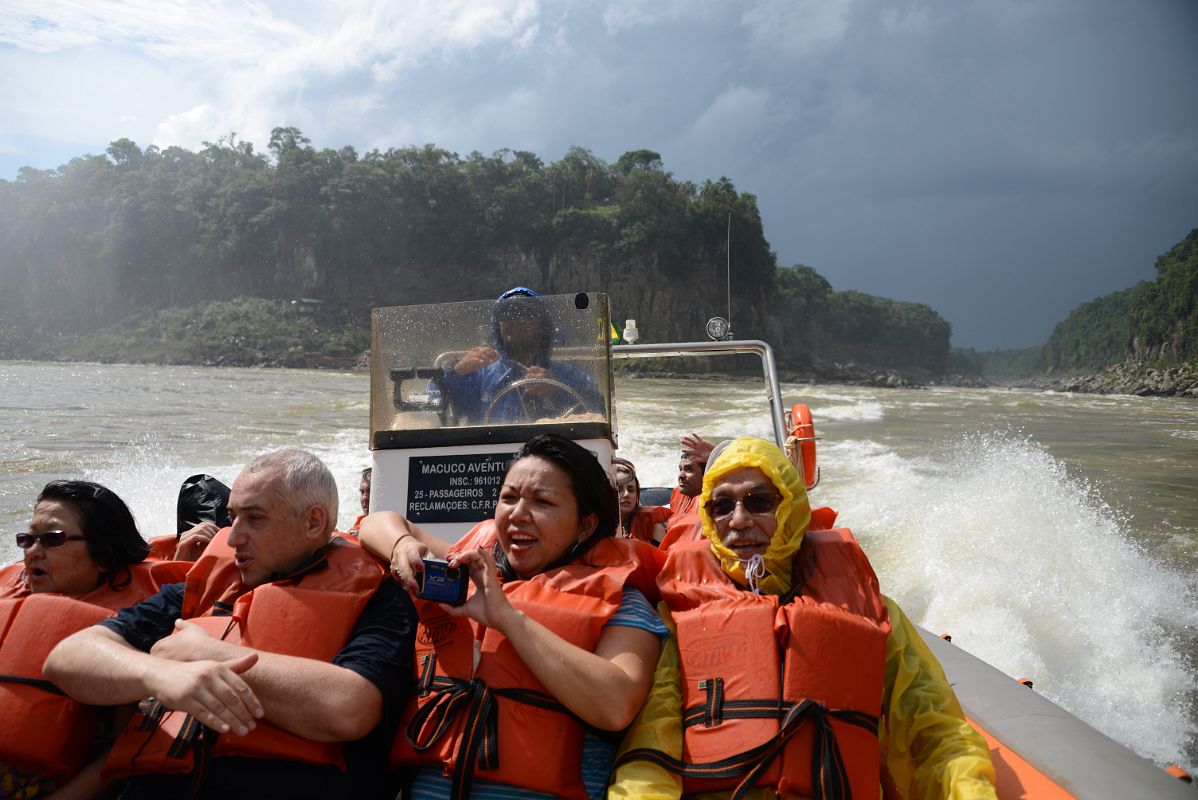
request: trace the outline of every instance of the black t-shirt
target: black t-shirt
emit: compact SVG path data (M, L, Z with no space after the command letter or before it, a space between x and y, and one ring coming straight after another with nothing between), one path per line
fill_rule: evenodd
M363 676L379 689L383 699L382 720L377 728L361 740L347 744L344 751L349 770L344 774L335 768L241 758L222 758L209 761L199 796L254 796L327 797L330 791L351 792L345 796L395 796L386 783L386 756L412 685L413 646L417 615L408 593L392 580L385 580L360 615L345 645L331 662ZM182 616L183 583L164 586L156 595L99 623L123 637L131 646L148 653L154 643L172 633L175 621ZM121 798L148 797L183 790L194 777L152 776L134 781Z

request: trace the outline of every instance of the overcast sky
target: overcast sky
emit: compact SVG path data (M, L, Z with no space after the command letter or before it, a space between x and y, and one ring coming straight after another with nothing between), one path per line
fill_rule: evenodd
M126 136L141 145L197 147L233 132L264 150L273 126L297 126L318 147L386 148L431 143L459 152L523 149L555 161L572 145L584 146L609 162L630 149L656 149L676 177L697 180L726 176L758 198L767 236L782 263L813 265L833 286L930 304L953 323L953 344L983 349L1039 344L1076 304L1152 277L1154 259L1198 225L1198 3L1193 0L957 0L893 2L854 0L762 0L758 2L497 0L379 0L234 2L230 0L0 0L0 178L13 179L21 165L50 169Z

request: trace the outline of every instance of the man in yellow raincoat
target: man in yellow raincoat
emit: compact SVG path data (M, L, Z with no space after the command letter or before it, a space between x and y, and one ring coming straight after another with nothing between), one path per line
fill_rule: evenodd
M878 593L877 580L859 546L847 531L807 532L812 513L801 479L785 455L770 442L743 436L716 452L704 475L700 513L705 540L673 551L659 580L664 600L659 608L673 635L662 651L648 700L623 742L608 798L728 797L738 792L744 798L878 796L878 786L906 798L994 798L994 771L984 739L968 724L939 664L896 603Z

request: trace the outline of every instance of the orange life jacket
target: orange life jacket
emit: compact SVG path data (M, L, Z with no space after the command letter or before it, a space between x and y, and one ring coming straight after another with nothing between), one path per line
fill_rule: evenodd
M129 566L129 579L117 590L105 583L91 592L76 598L47 593L32 594L22 588L19 596L0 600L0 724L0 761L49 777L69 777L81 768L100 720L93 709L68 697L41 676L43 664L50 651L62 639L156 593L161 585L182 580L187 568L172 562L145 562Z
M172 561L154 561L149 560L129 566L129 581L122 584L123 576L117 576L118 588L112 588L107 581L96 589L75 599L112 610L117 611L145 600L157 593L163 586L183 581L192 565L188 562Z
M142 601L157 593L162 586L182 581L191 565L185 562L145 561L128 566L128 575L119 574L116 581L118 585L115 589L106 581L90 592L77 596L72 599L116 611ZM31 593L25 585L22 577L24 569L23 563L19 562L0 569L0 599L29 597Z
M88 748L99 724L99 717L93 709L71 699L43 678L42 667L49 652L64 638L114 614L111 610L56 594L38 593L25 597L0 600L0 720L0 761L47 777L67 778L83 767Z
M24 566L23 562L19 561L0 569L0 599L16 598L26 596L30 594L23 580Z
M179 539L178 535L167 534L152 537L147 541L150 546L150 553L148 558L167 561L173 560L178 544Z
M405 713L391 756L392 766L440 765L454 780L454 797L468 797L473 778L512 785L567 798L586 798L580 766L584 725L552 696L526 666L511 643L496 630L483 628L467 618L447 616L436 604L416 600L420 616L415 647L416 698ZM508 601L515 607L578 648L593 652L606 623L620 606L624 586L636 587L655 603L658 595L654 579L664 560L658 550L639 541L608 539L598 541L583 559L526 580L508 581L503 588ZM493 521L487 520L466 535L451 551L490 546L494 541ZM479 659L475 668L476 641Z
M877 728L883 691L886 639L891 627L874 571L849 530L808 531L797 558L795 579L799 594L787 600L742 590L725 575L706 541L680 544L673 549L658 581L676 626L679 651L683 725L683 755L680 762L651 749L629 751L620 761L649 760L682 776L684 793L765 786L782 796L870 798L878 795L880 764Z
M664 552L671 550L677 543L684 542L698 541L703 539L700 519L697 508L690 511L676 512L668 520L666 533L658 546Z
M299 573L246 591L242 588L227 530L220 531L188 572L184 589L182 617L200 625L214 637L263 651L330 662L346 643L361 612L382 581L383 568L354 542L338 536L331 538L321 557ZM340 742L314 742L262 720L245 736L218 734L182 712L170 711L155 701L145 701L111 751L103 769L106 780L144 773L188 774L196 765L196 754L278 759L345 768Z
M672 488L669 504L670 511L675 515L687 513L697 513L699 495L687 495L683 494L680 488L676 486Z
M669 508L657 506L640 506L632 516L628 538L655 544L654 531L658 523L667 522L672 515Z

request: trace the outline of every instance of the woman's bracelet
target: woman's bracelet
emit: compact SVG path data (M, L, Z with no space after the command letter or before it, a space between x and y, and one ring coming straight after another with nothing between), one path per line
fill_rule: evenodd
M392 562L394 561L394 557L395 551L399 544L402 540L408 537L413 537L414 533L408 532L399 536L393 544L389 560Z

